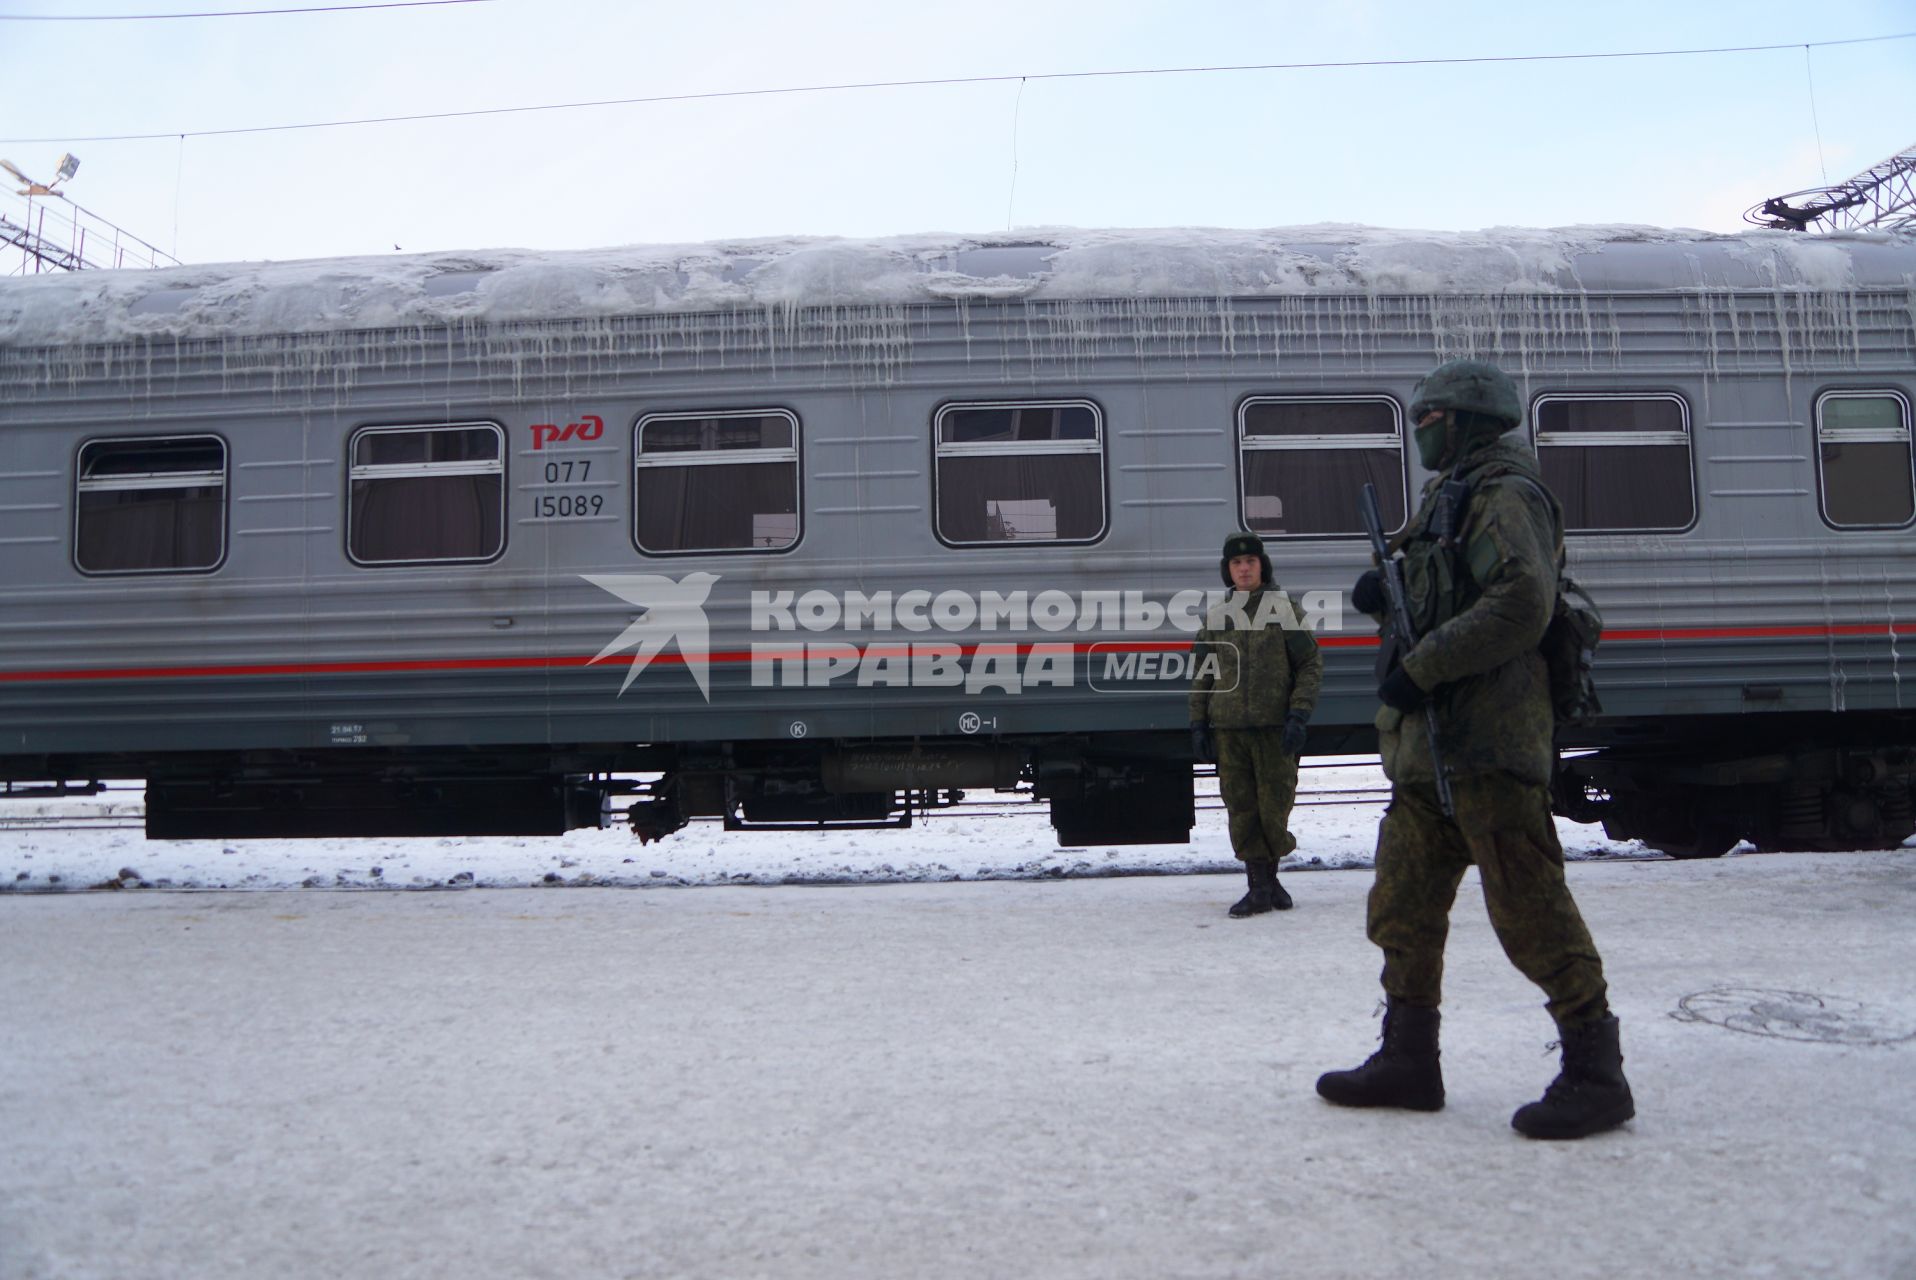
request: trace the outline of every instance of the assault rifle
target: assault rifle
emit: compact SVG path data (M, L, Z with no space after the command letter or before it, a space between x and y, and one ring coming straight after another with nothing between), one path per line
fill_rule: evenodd
M1360 501L1360 511L1382 581L1388 606L1386 622L1390 632L1381 648L1376 668L1379 681L1388 675L1402 653L1407 653L1419 639L1412 623L1401 562L1391 555L1383 531L1375 485L1367 482L1363 485ZM1454 818L1454 805L1433 704L1427 703L1423 708L1438 799L1444 816Z

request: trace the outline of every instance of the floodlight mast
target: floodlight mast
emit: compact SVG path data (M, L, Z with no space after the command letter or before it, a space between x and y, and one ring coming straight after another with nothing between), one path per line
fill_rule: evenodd
M1815 223L1818 230L1916 230L1916 146L1912 146L1840 184L1796 192L1772 198L1744 212L1745 221L1767 228L1806 231Z
M145 268L180 264L176 258L70 200L58 186L76 175L81 161L69 152L61 156L53 181L44 183L31 178L9 161L0 158L0 168L21 185L9 194L24 198L24 212L16 214L0 208L0 249L17 248L21 254L17 268L5 271L6 275L101 268ZM50 207L55 215L50 220L48 199L62 202ZM6 195L4 182L0 182L0 195Z

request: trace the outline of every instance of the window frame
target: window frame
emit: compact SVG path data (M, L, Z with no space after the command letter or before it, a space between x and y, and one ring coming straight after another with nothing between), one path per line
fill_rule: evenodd
M1529 437L1542 471L1545 449L1553 447L1613 447L1682 445L1685 449L1690 510L1689 519L1681 526L1569 527L1566 518L1565 537L1621 535L1675 535L1695 529L1701 514L1697 480L1696 453L1692 413L1687 398L1676 391L1660 390L1656 391L1587 392L1567 391L1543 392L1534 397L1529 406ZM1681 432L1562 432L1546 442L1541 428L1540 409L1549 402L1640 401L1665 400L1676 404L1682 425Z
M1236 410L1237 514L1240 528L1266 541L1316 541L1367 537L1364 530L1317 533L1258 533L1250 524L1247 487L1248 479L1247 453L1255 452L1319 451L1340 446L1354 450L1396 450L1403 518L1385 534L1400 532L1414 514L1409 481L1409 454L1404 405L1395 397L1386 393L1252 394L1241 399ZM1383 434L1357 435L1349 433L1257 437L1258 443L1251 446L1247 432L1249 411L1258 404L1380 403L1389 407L1395 433L1388 445Z
M1916 423L1912 423L1912 407L1909 397L1897 387L1827 388L1817 394L1812 401L1811 441L1817 485L1818 514L1826 526L1836 531L1878 531L1904 529L1916 523ZM1830 516L1827 505L1826 475L1821 448L1826 438L1823 420L1823 404L1830 399L1862 399L1887 398L1897 401L1901 409L1902 425L1900 436L1893 438L1887 433L1871 438L1860 432L1843 437L1858 443L1902 443L1909 449L1911 461L1912 515L1899 523L1889 524L1839 523Z
M81 441L74 453L71 563L76 571L86 577L114 577L216 573L224 564L230 549L232 445L225 437L213 432L193 432L188 434L98 437ZM217 483L220 491L219 554L211 564L203 566L135 569L89 569L80 562L82 507L81 492L126 489L179 489L206 486L160 481L160 473L145 473L136 477L118 477L134 483L114 483L84 479L85 451L94 446L122 444L141 445L186 441L212 441L218 444L222 459ZM177 472L169 476L206 477L210 472Z
M779 406L764 407L649 411L636 416L631 427L632 464L628 470L631 478L631 507L627 526L630 542L641 556L657 558L700 556L782 555L797 551L805 538L805 490L802 421L795 410ZM673 550L653 550L639 542L640 498L637 473L643 468L742 465L789 461L793 467L795 534L789 543L776 547L689 548ZM780 417L790 424L793 442L789 447L742 450L691 450L654 453L649 463L642 448L643 428L650 422L763 417Z
M1111 526L1110 465L1105 417L1101 404L1086 397L1061 396L1022 399L956 400L937 404L931 418L932 468L931 519L933 536L943 545L957 549L1080 546L1097 544L1109 535ZM1099 525L1096 532L1088 537L1002 540L958 540L947 536L942 528L941 465L945 458L1095 455L1098 466ZM1089 440L945 442L942 437L942 423L952 412L1003 409L1051 409L1080 408L1090 412L1095 435Z
M427 565L486 564L495 562L505 555L510 539L508 525L510 482L507 432L501 423L491 420L471 420L458 422L371 424L359 426L347 435L345 458L346 473L343 539L346 556L353 566L368 568L399 568ZM492 474L499 474L499 540L497 548L484 556L365 560L356 555L353 543L353 485L356 479L398 479L453 475ZM364 436L375 434L424 433L489 428L499 443L495 467L481 468L469 463L372 464L363 470L355 461L357 444ZM378 474L364 475L365 469Z

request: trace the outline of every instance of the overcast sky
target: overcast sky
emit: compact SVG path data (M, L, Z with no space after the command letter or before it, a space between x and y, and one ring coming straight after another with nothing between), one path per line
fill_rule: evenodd
M1841 180L1916 142L1916 38L1808 48L1818 43L1916 32L1916 0L1741 1L1618 0L1598 6L1381 0L1262 4L1199 0L805 1L494 0L432 7L146 21L0 21L0 155L44 182L67 150L82 159L71 199L192 263L512 246L553 249L791 234L867 236L1056 225L1265 227L1326 221L1425 229L1629 222L1733 231L1761 198ZM269 132L212 132L386 116L860 82L995 76L1012 80L636 104ZM1148 68L1655 51L1772 44L1783 49L1621 59L1274 70L1023 80L1019 76ZM0 17L270 9L316 0L0 0ZM8 185L0 214L22 209Z

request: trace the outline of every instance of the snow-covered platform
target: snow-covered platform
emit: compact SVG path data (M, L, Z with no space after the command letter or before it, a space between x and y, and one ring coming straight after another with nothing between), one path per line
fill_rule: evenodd
M1471 877L1456 910L1444 1033L1450 1107L1436 1116L1340 1112L1313 1096L1316 1073L1355 1063L1373 1048L1376 956L1363 937L1364 869L1287 874L1298 910L1239 922L1223 916L1238 883L1213 875L883 885L150 893L0 894L0 1275L10 1280L294 1276L529 1277L1894 1276L1916 1273L1916 988L1916 849L1877 853L1574 862L1569 873L1608 963L1641 1116L1629 1130L1566 1146L1526 1142L1506 1122L1555 1069L1539 997L1500 957Z

